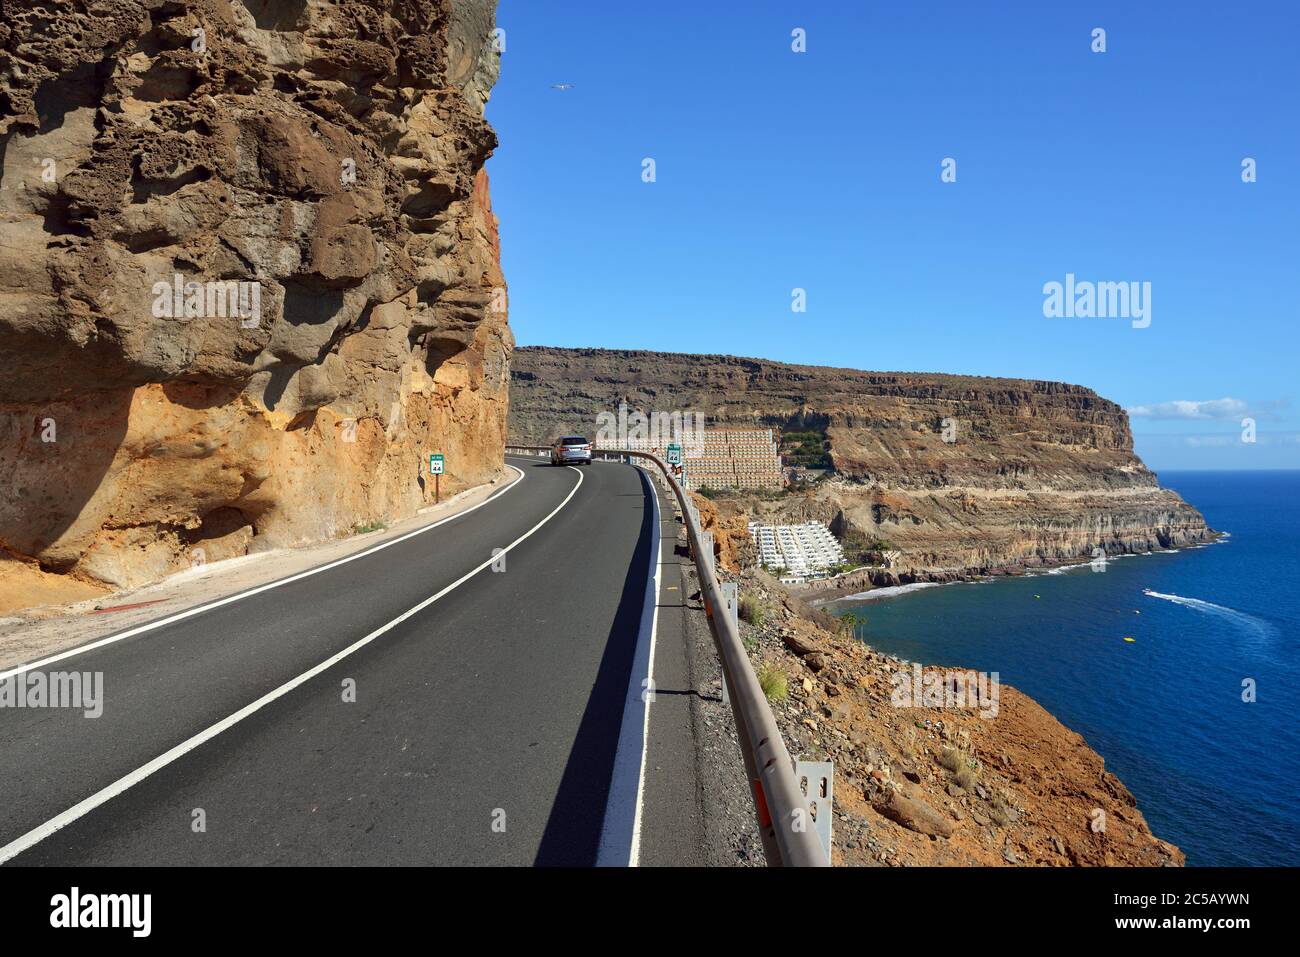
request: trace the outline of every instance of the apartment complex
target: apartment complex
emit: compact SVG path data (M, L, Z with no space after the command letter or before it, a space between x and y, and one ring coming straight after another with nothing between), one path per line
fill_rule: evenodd
M749 523L749 530L757 550L760 564L778 573L782 582L798 582L812 578L825 577L833 566L843 563L844 557L841 545L824 523L810 522L805 524L771 526L758 523Z
M672 437L680 446L688 489L780 489L785 487L785 474L776 450L777 441L775 429L696 429L686 435ZM666 442L628 437L627 448L662 455L667 451Z
M784 487L785 479L779 456L777 435L773 429L724 429L696 429L683 436L674 436L674 440L682 446L686 488L737 489L779 489ZM625 446L636 451L648 451L663 456L666 452L666 441L628 437Z
M785 484L779 456L777 437L773 429L710 429L703 432L698 447L685 449L685 470L688 487L695 488L781 489Z

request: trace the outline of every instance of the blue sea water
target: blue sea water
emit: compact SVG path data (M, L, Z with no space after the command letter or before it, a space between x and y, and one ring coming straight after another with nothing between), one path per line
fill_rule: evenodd
M1023 691L1084 737L1134 794L1155 835L1181 846L1190 865L1300 865L1300 500L1300 472L1162 472L1160 480L1203 513L1210 526L1231 536L1213 545L1111 560L1100 574L1088 566L1029 577L939 586L870 601L837 603L828 610L867 616L859 635L879 649L909 659L1000 673L1000 680ZM1254 679L1257 701L1243 702L1243 681Z

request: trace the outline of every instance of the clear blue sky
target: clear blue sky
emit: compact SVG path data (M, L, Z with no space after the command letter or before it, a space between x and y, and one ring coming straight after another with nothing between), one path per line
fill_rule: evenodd
M915 370L1052 379L1082 384L1133 410L1139 451L1154 469L1300 467L1300 405L1296 395L1300 297L1300 3L840 2L610 2L503 0L497 18L506 40L501 77L487 112L502 141L489 166L518 343L723 353L878 370ZM1045 318L1043 286L1069 273L1081 280L1151 282L1150 327L1135 329L1127 318ZM1257 419L1258 442L1240 442L1243 415ZM791 312L791 290L806 289L807 313ZM957 182L940 182L940 163L957 160ZM1241 162L1256 159L1258 182L1242 183ZM1106 53L1091 52L1093 28L1106 29ZM791 52L794 28L806 29L807 53ZM645 157L655 159L657 182L642 182Z

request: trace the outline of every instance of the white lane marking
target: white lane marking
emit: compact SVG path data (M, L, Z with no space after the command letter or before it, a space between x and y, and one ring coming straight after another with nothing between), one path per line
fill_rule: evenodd
M356 553L284 578L164 617L42 659L20 665L0 673L0 681L58 661L118 642L201 613L320 573L375 553L461 517L487 504L524 480L524 473L515 465L505 464L519 474L516 479L484 500L456 514Z
M583 483L582 473L576 467L568 466L578 474L578 481L562 502L544 518L511 544L433 595L341 651L176 746L6 845L0 848L0 865L142 781L148 777L334 665L432 604L495 562L535 533L568 504Z
M658 614L661 558L661 534L657 487L647 471L638 466L638 472L649 486L653 512L650 566L642 615L620 730L595 866L638 867L645 772L651 702L651 695L645 692L653 688L653 666Z

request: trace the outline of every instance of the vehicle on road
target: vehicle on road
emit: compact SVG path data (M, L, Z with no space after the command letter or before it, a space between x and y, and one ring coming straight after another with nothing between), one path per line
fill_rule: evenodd
M551 465L589 464L592 460L592 444L584 435L563 436L551 446Z

